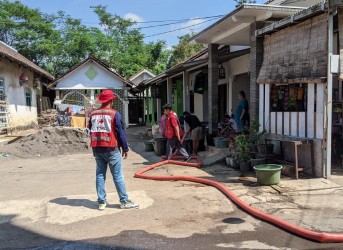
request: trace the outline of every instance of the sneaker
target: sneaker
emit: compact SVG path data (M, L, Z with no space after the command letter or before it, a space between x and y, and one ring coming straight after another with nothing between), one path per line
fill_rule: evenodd
M103 203L99 203L99 208L98 209L102 211L103 210L105 210L107 203L105 202Z
M125 201L127 202L122 202L120 206L121 209L138 209L139 207L139 205L130 200Z
M184 161L185 162L189 162L191 159L190 155L189 157L185 158Z

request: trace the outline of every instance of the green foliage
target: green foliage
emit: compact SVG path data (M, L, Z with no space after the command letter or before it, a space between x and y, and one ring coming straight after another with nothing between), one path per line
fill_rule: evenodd
M133 27L135 23L108 12L106 6L100 5L91 7L98 17L100 27L90 27L82 24L81 20L73 18L61 11L55 14L49 15L43 13L36 9L32 9L24 5L19 1L0 0L0 40L15 48L22 54L57 77L89 56L93 55L107 63L110 67L115 68L122 76L129 77L145 67L156 74L163 72L166 68L167 61L170 56L170 51L166 49L166 43L163 41L152 42L145 45L143 33Z
M195 34L191 33L193 34L189 34L179 37L179 42L177 45L173 46L173 51L168 62L167 67L168 68L169 68L181 62L192 55L202 50L203 48L204 47L200 44L189 44L189 39Z
M249 137L248 135L243 133L236 136L236 140L237 154L238 162L242 163L246 162L250 160L250 152L249 148L250 144Z
M259 129L260 125L258 120L256 119L251 122L249 127L247 127L247 131L249 135L249 141L251 145L255 145L258 146L262 144L263 143L263 139L266 132L266 130L259 132Z

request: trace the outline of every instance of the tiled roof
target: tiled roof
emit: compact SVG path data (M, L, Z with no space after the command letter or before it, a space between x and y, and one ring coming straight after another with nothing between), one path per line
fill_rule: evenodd
M0 56L3 57L7 58L8 60L13 61L19 64L29 68L38 74L42 75L47 78L51 80L55 79L54 78L51 74L46 71L38 66L28 59L7 45L2 42L0 42Z

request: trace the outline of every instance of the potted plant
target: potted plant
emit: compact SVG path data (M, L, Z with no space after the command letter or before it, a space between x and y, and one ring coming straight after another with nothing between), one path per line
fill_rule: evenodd
M249 136L248 135L243 133L236 136L236 143L237 153L237 157L239 164L241 172L244 173L250 170L250 150L249 146L250 146L249 140Z
M226 164L230 167L236 168L238 164L237 163L237 154L235 148L234 143L233 141L229 141L228 146L228 154L226 158Z
M259 120L253 120L250 125L248 129L250 148L250 157L251 166L253 167L257 165L260 165L265 163L265 156L261 153L264 152L260 149L265 147L264 143L263 145L264 137L265 133L266 135L266 130L260 131L259 130L260 125L258 121Z

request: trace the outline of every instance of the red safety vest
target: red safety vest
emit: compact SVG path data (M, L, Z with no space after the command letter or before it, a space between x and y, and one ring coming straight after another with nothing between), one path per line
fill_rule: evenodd
M118 144L115 134L116 127L115 122L115 117L116 111L112 109L101 109L101 108L94 111L90 114L90 120L91 126L90 130L91 142L91 147L116 147Z

